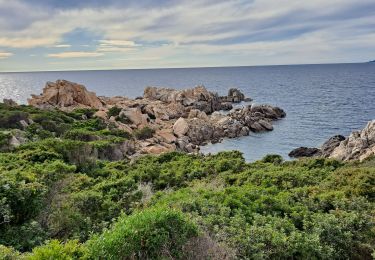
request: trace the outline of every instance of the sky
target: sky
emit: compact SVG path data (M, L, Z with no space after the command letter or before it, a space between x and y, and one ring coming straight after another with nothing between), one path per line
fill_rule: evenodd
M290 0L168 0L0 0L0 71L30 71L143 68L194 67L332 63L362 62L375 59L375 0L316 0L312 1Z

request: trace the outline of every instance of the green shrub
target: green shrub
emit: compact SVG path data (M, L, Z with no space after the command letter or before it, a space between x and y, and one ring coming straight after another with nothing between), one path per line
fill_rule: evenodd
M8 150L8 148L9 142L12 136L10 132L4 131L0 131L0 151L7 150Z
M22 259L20 253L15 250L14 249L10 247L6 247L2 245L0 245L0 259L5 260L18 260Z
M80 108L76 109L72 112L68 114L78 120L82 120L85 116L88 120L89 119L93 118L94 115L97 111L97 109L87 108Z
M124 124L131 124L134 122L131 119L126 116L122 114L117 116L116 115L115 120Z
M22 120L27 120L29 115L30 114L20 111L15 111L9 110L3 109L5 110L0 110L0 128L4 129L8 129L15 128L22 129L22 125L19 122Z
M74 129L69 131L68 131L64 134L63 138L73 140L87 142L98 140L100 139L96 132L90 131L83 129Z
M72 240L65 243L62 243L57 240L51 240L44 245L33 249L32 253L27 255L26 259L31 260L64 260L81 259L84 255L85 252L83 247L76 240Z
M103 130L107 128L107 126L103 119L99 118L94 118L92 119L84 120L80 121L76 121L72 124L72 128L75 129L84 129L90 131L98 131Z
M115 117L119 115L122 109L116 106L111 107L108 111L107 114L109 118L113 116Z
M266 155L262 160L262 162L267 163L280 164L284 161L283 160L282 156L274 154L269 154L271 155Z
M135 131L134 134L136 138L140 140L144 140L150 138L152 138L154 133L155 133L155 130L151 128L146 126L146 127L143 128Z
M156 209L148 209L132 215L128 217L122 216L114 226L110 230L106 231L100 236L96 236L87 243L88 253L89 259L149 259L172 258L182 258L182 246L192 237L198 236L197 230L196 226L189 222L183 214L176 211L162 208Z
M116 129L106 130L108 129L100 131L100 134L106 136L111 136L120 137L128 139L131 139L132 137L132 135L126 131L115 128Z

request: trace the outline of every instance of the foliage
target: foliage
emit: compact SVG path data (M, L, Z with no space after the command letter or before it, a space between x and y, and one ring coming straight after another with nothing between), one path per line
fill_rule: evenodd
M150 209L134 214L130 217L122 216L114 226L110 230L106 231L101 235L95 237L87 243L88 245L89 259L99 259L142 259L177 258L181 258L182 247L190 238L197 235L197 228L179 212L162 208Z
M113 116L115 117L119 115L122 109L116 106L114 106L110 108L107 113L108 117L112 117Z
M3 246L4 245L0 245L0 259L5 260L16 260L21 259L21 257L20 253L12 248Z
M0 131L0 142L6 144L13 130L21 127L17 123L21 115L32 123L24 130L28 141L17 148L0 152L0 245L0 259L59 259L100 258L105 259L150 258L187 258L186 245L193 238L197 241L204 241L197 238L204 233L212 243L196 245L203 251L215 248L227 248L240 259L371 259L375 249L375 158L362 162L346 163L325 159L303 159L296 161L283 161L279 155L270 155L257 162L246 163L240 152L222 152L215 155L188 155L177 151L156 156L145 156L133 161L126 160L110 161L109 157L117 152L116 148L132 137L129 133L111 128L100 119L93 117L93 111L75 111L68 113L54 110L44 111L27 106L9 107L0 103L0 113L5 131ZM137 139L153 137L152 128L134 133Z
M82 246L76 240L72 240L65 243L61 243L57 240L50 240L45 245L38 247L34 248L31 254L26 257L27 260L52 260L50 259L59 260L65 260L78 259L83 257L85 252Z
M155 130L151 128L146 126L146 127L143 128L135 131L134 134L136 138L142 140L150 138L152 138L154 133L155 133Z

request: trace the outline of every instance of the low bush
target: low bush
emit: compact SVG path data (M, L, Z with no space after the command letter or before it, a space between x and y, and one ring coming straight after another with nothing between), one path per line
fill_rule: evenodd
M198 235L197 227L189 221L182 213L172 210L161 208L156 209L148 209L132 215L128 217L124 216L120 217L118 221L110 230L106 231L100 236L96 236L87 243L88 255L88 259L145 259L182 258L182 247L189 239Z
M80 259L84 256L85 252L83 247L76 240L72 240L65 243L62 243L57 240L51 240L44 245L33 249L32 253L26 255L26 260L63 260Z
M150 138L152 138L155 132L155 130L151 128L146 126L146 127L143 128L135 131L134 134L135 137L140 140L144 140Z
M113 116L115 117L119 115L122 109L116 106L111 107L108 111L107 114L109 118Z

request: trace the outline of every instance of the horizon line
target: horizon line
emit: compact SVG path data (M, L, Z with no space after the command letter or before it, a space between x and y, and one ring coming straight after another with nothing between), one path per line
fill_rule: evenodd
M43 70L25 71L19 70L21 71L0 71L0 73L31 73L54 72L72 72L95 71L109 71L132 70L156 70L179 69L193 69L216 68L228 68L251 67L260 67L283 66L295 66L318 65L328 65L351 64L361 64L372 63L372 61L360 62L346 62L334 63L336 62L328 63L312 63L290 64L277 64L255 65L239 65L217 66L212 66L180 67L158 67L154 68L150 67L146 68L121 68L111 69L107 68L97 69L78 69L68 70L70 69L64 70Z

